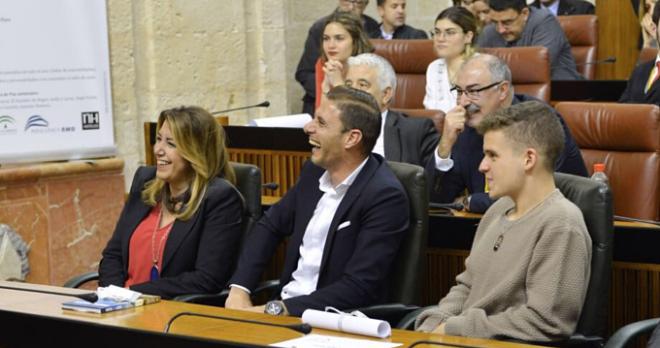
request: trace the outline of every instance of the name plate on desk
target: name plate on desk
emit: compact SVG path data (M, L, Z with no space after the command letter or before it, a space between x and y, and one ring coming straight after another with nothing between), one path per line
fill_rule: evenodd
M564 81L554 80L551 83L551 101L604 101L617 102L625 89L627 80L568 80Z

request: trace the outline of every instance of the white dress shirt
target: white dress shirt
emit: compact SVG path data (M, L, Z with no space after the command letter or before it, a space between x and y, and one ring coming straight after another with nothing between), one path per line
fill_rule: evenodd
M310 294L316 290L322 257L329 229L337 209L344 197L347 191L368 160L367 158L341 183L335 187L332 186L329 173L326 171L319 179L319 188L324 194L318 202L314 211L314 213L307 226L299 250L300 256L298 262L297 269L293 272L291 281L282 288L281 297L283 299Z
M379 137L377 139L373 149L372 148L372 153L376 153L384 157L385 157L384 144L384 128L386 123L386 119L388 114L388 110L385 110L385 111L381 113L381 128Z

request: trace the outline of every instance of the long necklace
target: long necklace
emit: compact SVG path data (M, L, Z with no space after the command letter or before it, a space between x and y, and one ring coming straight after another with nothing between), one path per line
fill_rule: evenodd
M163 234L160 239L157 250L155 247L155 240L156 236L161 220L162 216L163 206L161 205L159 210L158 217L153 230L152 235L151 241L152 255L152 267L150 273L150 280L153 281L159 279L159 271L158 261L160 257L160 253L164 242L167 238L173 224L170 224L167 229Z

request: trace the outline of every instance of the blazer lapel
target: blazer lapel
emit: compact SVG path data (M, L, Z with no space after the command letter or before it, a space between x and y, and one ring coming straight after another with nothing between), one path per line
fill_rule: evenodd
M196 223L204 207L204 203L202 203L195 214L187 221L175 220L167 238L162 259L161 272L166 269L168 264L172 259L180 245Z
M338 225L343 222L345 216L359 195L378 167L378 161L371 155L354 182L349 188L337 209L335 213L327 235L322 257L319 274L323 272L326 263L332 246Z
M388 110L384 130L383 138L384 144L384 151L385 157L388 160L402 162L401 153L402 155L401 147L400 130L398 126L399 115L393 112Z

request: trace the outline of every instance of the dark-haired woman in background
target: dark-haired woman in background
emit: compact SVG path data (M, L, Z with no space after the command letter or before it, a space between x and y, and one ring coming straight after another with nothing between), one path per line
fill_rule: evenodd
M322 37L322 50L321 55L315 67L316 85L316 93L315 108L319 107L321 100L328 91L333 87L344 85L344 80L347 70L347 61L349 57L364 53L369 53L374 50L363 28L361 20L358 16L351 13L343 12L335 12L328 19L324 27Z
M426 76L426 92L423 103L426 109L442 110L446 112L456 106L456 93L451 91L456 74L465 60L474 54L473 42L475 42L477 34L477 20L471 12L463 7L449 7L440 13L436 19L433 31L433 44L436 54L439 58L432 62L427 69Z
M101 286L115 285L141 292L171 298L181 294L198 293L214 293L223 289L232 272L241 233L242 199L233 185L235 175L229 163L223 130L207 111L198 107L180 107L161 112L157 126L157 139L153 149L157 163L155 167L140 167L135 174L129 196L112 237L104 250L99 269L99 282Z

